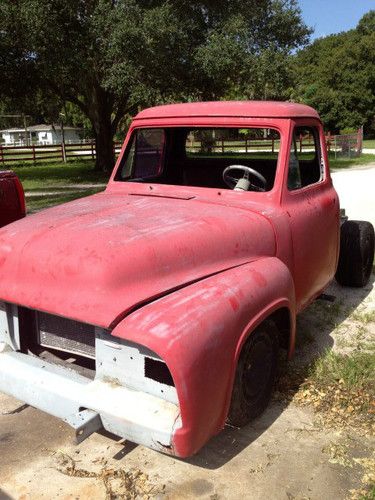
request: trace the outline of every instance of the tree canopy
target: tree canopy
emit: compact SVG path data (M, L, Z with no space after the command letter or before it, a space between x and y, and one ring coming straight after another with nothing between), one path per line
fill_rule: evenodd
M40 0L2 0L1 5L0 56L7 75L0 89L0 99L6 96L21 98L33 90L43 95L52 96L60 102L71 102L90 120L97 144L97 169L110 169L113 164L112 140L121 120L144 106L170 101L231 97L254 98L283 98L291 82L288 55L307 42L310 31L304 23L296 0L207 0L187 2L183 0L52 0L48 2Z
M313 44L300 51L296 57L296 88L292 95L295 100L299 100L311 105L318 110L326 127L334 132L346 128L359 127L364 125L367 132L375 132L375 11L371 11L363 16L356 29L316 40Z

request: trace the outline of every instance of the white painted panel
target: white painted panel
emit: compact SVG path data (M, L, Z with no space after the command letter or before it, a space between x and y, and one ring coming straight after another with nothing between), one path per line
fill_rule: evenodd
M145 357L160 360L156 354L146 349L141 346L112 338L108 335L104 338L96 337L96 377L101 380L108 381L157 396L167 401L178 404L176 388L145 377Z
M0 342L7 344L14 350L19 350L20 348L19 323L18 318L18 309L16 305L0 302Z

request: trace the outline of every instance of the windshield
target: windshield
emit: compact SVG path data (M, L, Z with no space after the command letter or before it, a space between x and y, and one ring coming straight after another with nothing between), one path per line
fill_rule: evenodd
M193 128L176 127L174 128L142 128L134 130L121 161L115 177L116 181L128 181L147 182L188 186L208 187L223 189L233 189L234 185L228 184L228 180L223 178L223 172L227 167L237 165L249 167L261 176L257 177L253 172L249 177L254 189L258 186L264 192L273 188L280 145L280 136L277 130L261 128ZM239 178L243 176L247 169L236 171L230 168L231 177Z

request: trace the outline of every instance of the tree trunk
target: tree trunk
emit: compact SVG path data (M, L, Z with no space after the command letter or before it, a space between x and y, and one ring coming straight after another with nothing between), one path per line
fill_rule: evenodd
M100 127L95 127L96 158L95 166L95 170L104 171L110 171L113 169L115 161L114 159L113 138L111 123L107 124L108 123L100 123Z
M112 120L113 102L111 96L103 89L99 85L95 85L90 97L89 110L88 115L91 121L95 133L96 153L96 157L95 170L104 171L104 172L113 170L114 164L114 157L113 140L114 132L112 124Z

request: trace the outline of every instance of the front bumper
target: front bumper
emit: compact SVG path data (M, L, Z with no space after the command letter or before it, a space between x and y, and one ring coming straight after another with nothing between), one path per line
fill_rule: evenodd
M87 417L93 427L93 431L102 426L108 431L122 437L157 450L173 453L172 437L175 429L179 424L179 409L177 405L141 391L129 389L113 380L89 379L68 368L48 363L39 358L13 351L7 344L0 344L0 391L19 399L34 407L60 418L75 428L78 436L83 433L81 422ZM91 410L86 416L84 410Z
M165 378L165 373L169 372L165 364L155 353L140 345L116 338L101 328L95 328L95 350L94 354L96 367L94 380L84 376L66 365L51 363L37 356L20 352L23 333L20 325L19 308L12 304L0 303L0 391L25 402L30 405L57 417L69 424L76 430L76 436L78 443L92 433L102 428L121 437L151 448L174 454L173 440L174 432L181 427L180 411L176 389L171 378Z

